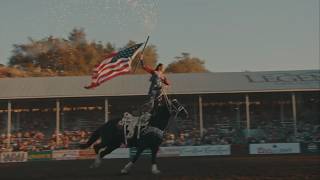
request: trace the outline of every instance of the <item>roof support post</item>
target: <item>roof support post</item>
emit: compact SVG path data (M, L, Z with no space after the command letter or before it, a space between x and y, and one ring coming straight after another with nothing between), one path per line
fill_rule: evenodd
M12 115L12 105L10 99L8 102L8 108L7 106L8 111L8 115L6 116L8 116L7 121L7 140L8 138L7 144L7 148L10 148L11 146L11 131Z
M199 110L199 117L200 131L200 136L202 139L203 135L203 109L202 102L202 98L199 94L198 100L199 106L198 104Z
M57 146L58 146L60 142L59 142L60 126L60 101L58 98L56 101L56 142Z
M294 135L296 138L297 134L297 120L296 105L296 97L294 92L293 91L291 95L292 103L292 107L293 119Z
M104 105L105 103L105 122L108 122L109 118L109 114L108 116L109 112L109 105L108 98L105 98Z
M246 125L247 133L247 137L250 137L250 103L249 96L247 93L245 97L246 105L246 122L247 120Z

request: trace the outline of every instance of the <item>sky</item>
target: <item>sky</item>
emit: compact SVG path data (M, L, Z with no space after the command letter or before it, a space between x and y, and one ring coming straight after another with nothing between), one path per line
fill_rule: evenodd
M320 69L319 50L319 0L0 0L0 63L5 64L7 63L13 49L13 44L28 43L28 37L38 40L50 36L66 38L73 28L84 28L87 35L88 40L106 43L110 42L121 48L130 40L141 42L150 34L149 43L155 45L158 51L159 57L158 61L168 65L183 52L190 53L192 57L197 57L205 61L205 65L211 72L267 71L314 69Z

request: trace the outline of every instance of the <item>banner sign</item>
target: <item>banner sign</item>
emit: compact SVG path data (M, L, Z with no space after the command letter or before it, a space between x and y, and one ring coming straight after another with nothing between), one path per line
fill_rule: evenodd
M176 157L180 156L180 148L176 146L172 146L174 147L160 147L157 155L159 157Z
M71 160L78 159L79 155L79 150L54 150L52 154L52 158L56 160Z
M151 150L149 149L145 149L141 154L141 156L151 156ZM134 147L132 148L130 148L129 152L130 154L131 159L136 153L136 148Z
M300 144L298 143L267 143L265 144L250 144L249 147L249 153L252 154L287 154L300 153Z
M52 151L42 151L40 152L28 152L28 161L39 161L48 160L52 160Z
M129 148L119 148L115 150L111 153L105 156L104 159L108 159L119 158L129 158Z
M28 159L28 153L26 152L4 152L0 154L0 161L1 163L14 162L26 162Z
M312 142L308 143L301 143L301 149L302 153L311 154L320 154L320 143L318 142Z
M211 146L182 146L180 150L180 156L204 156L221 155L229 155L231 154L231 150L230 145L215 145Z
M79 150L79 159L93 159L97 156L96 155L93 149L86 149L84 150Z
M157 156L160 157L170 157L189 156L203 156L222 155L231 155L231 146L229 145L214 145L212 146L178 146L164 147L160 147L158 153L157 151ZM130 155L131 157L136 154L134 153L136 152L135 148L131 148L130 151ZM149 155L149 157L151 153L149 149L143 152L144 155Z

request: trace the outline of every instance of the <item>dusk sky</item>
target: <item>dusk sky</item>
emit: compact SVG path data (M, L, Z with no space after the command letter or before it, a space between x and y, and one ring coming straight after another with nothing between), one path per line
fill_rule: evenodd
M0 0L0 63L6 64L13 48L12 44L28 43L28 37L39 40L50 35L67 38L69 32L75 27L84 28L89 41L100 41L104 43L110 42L115 44L118 48L124 46L129 40L144 41L147 35L150 34L150 44L156 45L159 55L159 61L167 65L183 52L187 52L194 56L204 60L207 68L212 72L251 71L291 70L306 69L319 69L319 0Z

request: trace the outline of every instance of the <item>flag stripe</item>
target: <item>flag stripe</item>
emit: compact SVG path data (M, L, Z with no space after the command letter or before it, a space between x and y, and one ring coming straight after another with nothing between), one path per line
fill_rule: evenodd
M116 71L120 68L121 68L126 65L130 66L129 65L129 63L120 63L119 65L112 68L107 68L103 70L99 73L96 74L98 75L94 77L97 78L102 75L106 74L111 71Z
M125 65L120 67L116 69L110 70L109 69L106 73L100 74L97 78L98 83L101 78L102 77L108 76L115 72L121 71L125 69L129 70L129 65L127 64Z
M97 71L107 64L110 63L110 62L112 58L112 57L108 59L104 59L94 70L95 71Z
M105 78L106 79L101 79L100 82L100 84L111 79L120 75L123 75L128 73L130 71L122 71L124 72L120 72L116 74Z
M109 64L104 68L97 71L92 75L92 80L94 80L100 77L101 75L108 74L109 71L117 71L117 70L125 65L127 65L128 68L129 66L129 62L131 62L127 59L123 59L116 63L110 64Z
M112 54L105 56L107 57L104 57L101 63L96 65L95 69L98 69L102 67L100 66L104 66L102 65L109 63L112 59L114 57L119 53L110 53Z
M99 82L107 77L110 77L123 72L128 72L131 70L127 67L123 67L125 68L122 68L116 71L111 72L107 75L103 75L99 77Z
M129 60L127 59L122 59L118 60L118 61L114 63L106 64L101 68L98 70L98 73L100 73L105 70L107 69L111 69L115 68L120 65L123 64L128 64L129 62Z

